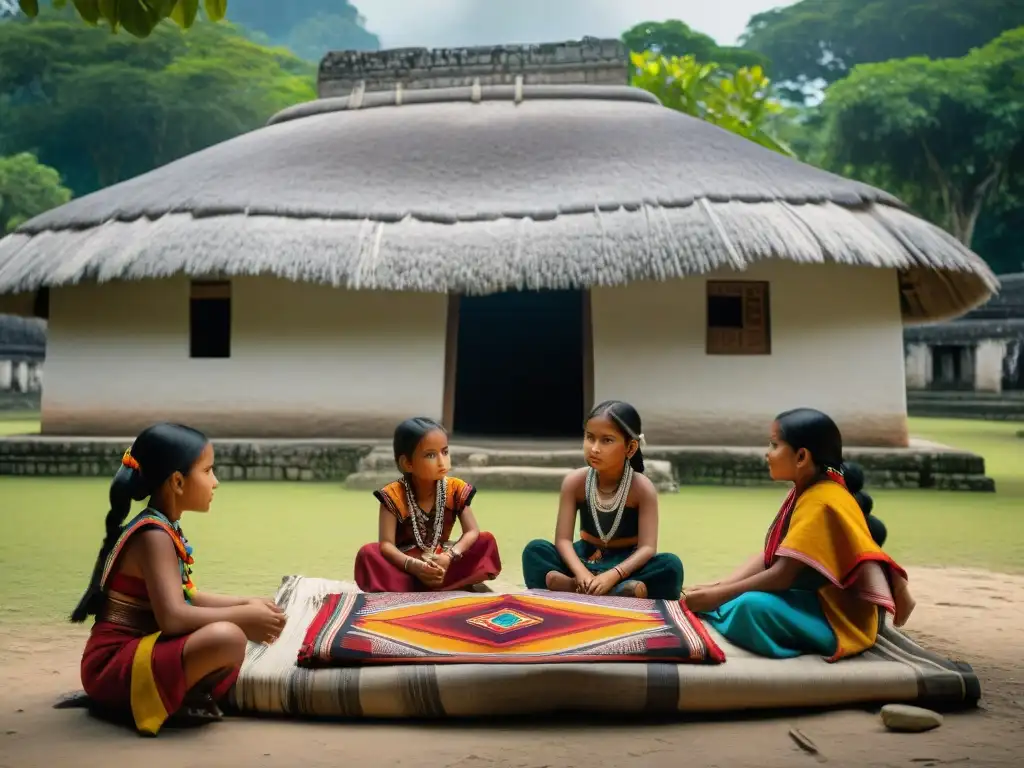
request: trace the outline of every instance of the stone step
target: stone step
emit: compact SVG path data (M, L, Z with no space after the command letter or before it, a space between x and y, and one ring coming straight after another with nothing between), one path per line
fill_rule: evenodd
M452 474L482 489L544 491L558 491L566 475L576 467L500 466L465 466L453 467ZM350 490L373 491L396 480L396 470L360 470L345 479L344 486ZM645 468L645 474L652 482L659 493L675 493L679 490L669 461L650 461Z

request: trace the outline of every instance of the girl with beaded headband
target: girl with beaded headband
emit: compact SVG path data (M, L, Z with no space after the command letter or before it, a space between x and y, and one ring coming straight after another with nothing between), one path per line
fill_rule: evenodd
M601 595L607 594L643 598L679 600L683 578L683 564L675 554L657 552L658 520L658 491L644 474L642 450L645 442L639 413L628 403L612 400L596 405L584 424L584 456L588 466L570 473L562 484L554 544L543 539L530 542L523 552L523 571L527 588ZM573 543L577 514L580 522L580 540Z
M115 716L130 715L140 734L155 736L168 720L188 721L221 719L216 701L232 687L246 652L246 641L275 642L285 624L284 613L272 601L259 598L235 598L197 591L190 577L194 553L178 522L185 511L208 511L218 484L213 468L214 449L203 433L185 426L163 423L144 429L126 452L109 489L110 509L105 518L105 534L87 590L70 617L76 624L96 616L81 661L82 684L90 706ZM123 525L133 502L148 499L145 509Z
M872 515L872 498L863 492L864 476L858 465L843 464L841 431L829 416L812 408L799 408L779 414L772 425L766 458L772 479L794 484L767 533L763 549L725 580L686 591L685 602L732 643L765 657L784 658L813 653L832 661L858 654L874 645L882 618L879 609L892 614L895 626L903 626L914 607L905 571L881 549L886 537L884 524Z
M355 581L363 592L414 592L426 590L448 591L466 589L497 577L502 569L496 540L490 533L480 531L471 505L477 491L472 485L448 474L451 466L447 433L443 426L430 418L416 417L402 422L395 430L393 444L395 460L402 477L373 493L379 502L379 541L362 546L356 556ZM451 543L450 537L457 520L461 529L461 538Z

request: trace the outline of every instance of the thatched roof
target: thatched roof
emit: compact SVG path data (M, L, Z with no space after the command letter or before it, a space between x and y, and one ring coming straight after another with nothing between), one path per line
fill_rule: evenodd
M905 330L905 340L909 342L922 342L932 344L970 344L982 340L1024 340L1024 272L1000 276L1001 289L990 300L960 318L951 321L916 325Z
M892 195L779 155L704 122L664 108L649 93L625 86L523 85L357 93L347 98L318 100L280 113L266 126L54 209L29 221L0 242L0 295L89 280L139 279L185 272L191 275L266 274L345 287L481 294L513 289L584 287L700 274L722 268L739 269L772 257L807 263L830 261L902 270L905 320L912 322L954 317L985 301L998 283L983 261L943 231L911 215Z

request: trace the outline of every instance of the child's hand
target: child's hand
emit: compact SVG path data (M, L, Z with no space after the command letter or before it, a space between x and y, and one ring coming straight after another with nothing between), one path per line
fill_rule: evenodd
M618 575L613 569L593 578L586 591L587 594L598 596L607 594L619 581Z
M273 599L261 597L256 597L247 599L247 603L260 603L270 607L273 611L284 614L283 610Z
M684 600L687 607L694 613L700 613L712 611L720 607L726 600L726 596L720 587L716 586L702 587L687 590Z
M275 642L285 627L286 617L279 609L275 611L264 601L254 601L243 606L243 612L238 624L249 641L269 644Z
M433 561L433 564L441 568L446 573L450 567L452 562L451 556L445 553L436 555Z
M594 574L588 571L585 574L576 576L575 580L577 593L588 594L590 586L595 579Z
M419 581L430 588L437 588L441 586L444 580L446 573L444 569L430 561L417 560L414 569L414 574Z

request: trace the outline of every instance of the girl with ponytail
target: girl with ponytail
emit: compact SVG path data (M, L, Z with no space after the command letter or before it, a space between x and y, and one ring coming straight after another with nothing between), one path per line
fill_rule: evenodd
M602 595L679 600L683 577L683 564L676 555L657 552L658 500L656 488L644 474L642 449L645 443L640 416L631 404L613 400L597 404L584 423L584 456L587 466L572 472L563 480L554 543L542 539L529 542L522 555L524 578L528 588ZM581 540L572 542L578 514Z
M154 736L172 715L190 715L219 720L220 714L215 702L234 684L249 641L274 642L285 625L284 613L270 600L220 596L197 591L191 579L193 552L178 523L184 511L208 512L218 483L213 471L214 449L202 432L181 425L161 423L143 430L126 453L110 487L110 508L105 519L105 533L87 589L69 618L77 624L96 616L81 663L82 685L92 704L104 712L130 714L139 733ZM146 508L126 523L132 502L148 499Z
M726 580L686 591L685 600L691 611L703 613L706 621L734 644L758 654L778 659L814 653L833 661L860 653L874 645L880 626L879 607L893 615L896 626L903 626L914 607L905 571L881 549L886 537L885 525L872 515L874 501L863 491L864 475L859 466L844 463L841 432L833 420L822 412L806 407L780 413L772 425L766 458L772 479L794 484L766 535L764 548Z

